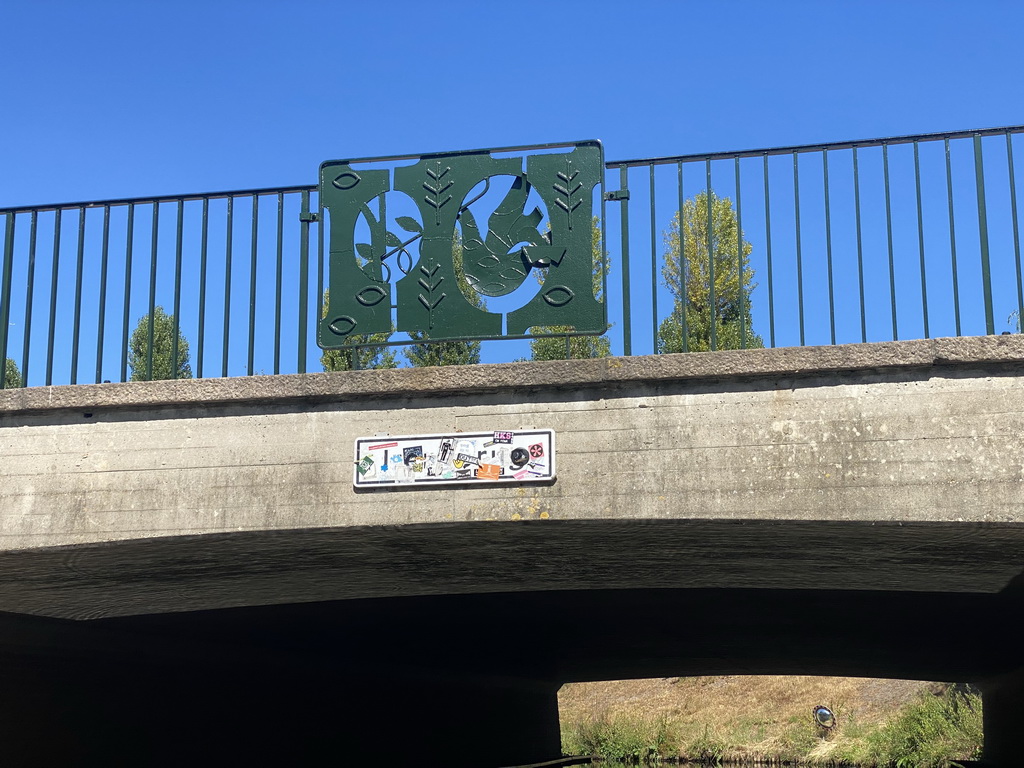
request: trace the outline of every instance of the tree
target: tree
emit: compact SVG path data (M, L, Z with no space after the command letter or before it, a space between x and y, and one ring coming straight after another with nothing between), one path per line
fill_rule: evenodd
M584 359L610 356L610 340L605 336L576 336L566 337L551 336L532 339L530 343L532 360ZM592 220L593 290L598 300L603 300L603 275L609 268L609 253L603 250L599 218L595 216ZM532 329L535 334L567 334L573 332L573 326L545 326ZM546 270L538 270L537 279L541 284L546 276Z
M684 202L682 210L676 212L664 237L666 249L662 272L665 283L674 298L673 312L659 325L658 352L707 351L712 349L711 265L714 265L714 297L715 349L764 348L763 339L753 331L749 296L756 286L748 260L753 246L742 240L742 251L738 259L738 247L742 237L731 200L710 193L710 228L708 213L708 192L702 192ZM684 270L680 269L680 243L684 256ZM683 335L684 316L686 333L685 345Z
M479 341L446 341L431 343L417 343L429 338L425 331L413 331L409 333L412 343L403 352L411 367L421 367L476 364L480 362L480 353L481 345ZM452 245L453 264L459 287L470 302L479 308L484 309L485 303L477 292L472 289L465 277L462 266L463 252L461 237L456 233Z
M177 358L172 364L173 346L174 316L166 314L161 306L155 306L153 316L152 375L147 375L149 348L149 314L142 316L130 337L128 355L128 363L132 370L130 381L178 379L192 379L192 372L189 362L189 343L179 328L177 340Z
M5 367L5 379L3 388L12 389L21 387L23 382L20 372L14 360L10 358L6 358Z
M346 371L356 369L392 369L397 367L397 360L392 348L385 346L359 346L357 350L356 345L382 345L389 341L393 332L357 335L347 338L341 348L323 350L320 361L325 371ZM325 291L323 301L321 317L325 317L328 309L329 301L329 291Z

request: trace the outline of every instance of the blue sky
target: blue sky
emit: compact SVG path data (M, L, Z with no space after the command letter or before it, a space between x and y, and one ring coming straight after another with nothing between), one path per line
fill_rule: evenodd
M608 161L1024 124L1024 79L1019 75L1024 4L1011 2L8 2L0 16L0 207L312 184L321 161L339 159L592 139L602 140ZM932 336L954 333L941 143L922 150ZM922 335L910 149L892 149L900 339ZM807 343L827 343L820 159L801 160ZM863 155L870 338L891 338L879 153ZM999 329L1019 301L1012 277L1006 153L998 138L986 141ZM834 157L837 307L855 308L849 157ZM797 343L792 224L772 219L779 345ZM658 169L658 218L653 234L643 223L646 179L637 171L631 176L634 254L660 250L676 193L672 165ZM957 191L965 334L978 331L977 217L968 194ZM240 234L232 290L230 373L245 373L249 245ZM17 358L24 338L27 224L18 223L8 352ZM759 286L753 296L755 329L768 340L766 246L752 211L743 219ZM74 293L75 212L65 216L57 306L61 325ZM44 258L36 276L32 384L42 372L49 296ZM89 213L83 321L95 327L99 212ZM130 323L147 311L147 224L135 228L139 262L131 286ZM162 211L158 303L170 307L173 210ZM634 268L633 305L670 302L650 266ZM773 205L793 208L791 161L772 165ZM187 278L181 321L190 339L199 333L194 278ZM953 173L962 190L973 189L970 142L955 151ZM117 378L118 360L101 358L84 340L82 369ZM744 198L752 210L758 201L756 163L744 167ZM715 165L715 192L733 196L728 160ZM857 317L840 322L837 341L860 341ZM67 379L67 339L58 340L55 381ZM40 254L50 254L53 219L40 218ZM649 322L640 323L634 353L653 349ZM115 358L121 325L111 322L103 357ZM611 206L608 232L616 280L617 216ZM112 284L107 300L111 317L121 320L120 287ZM273 259L260 255L261 286L273 278ZM221 351L211 351L206 375L219 375ZM210 319L204 338L220 338L223 319ZM269 293L260 292L256 323L264 323ZM295 290L285 289L285 314L296 314ZM1019 189L1024 178L1024 143L1015 159ZM687 197L700 190L700 170L687 178ZM613 351L623 351L621 319L613 330ZM291 251L298 211L287 210ZM115 210L112 227L124 231L124 209ZM622 300L617 287L608 296L614 314ZM259 355L254 368L268 372L274 365ZM186 243L186 259L195 259L195 242ZM261 228L274 212L261 208Z
M0 22L3 107L0 123L0 206L308 183L324 159L599 138L611 159L759 147L1024 123L1024 79L1020 75L1020 30L1024 28L1024 4L1009 2L647 2L335 2L41 2L7 2Z

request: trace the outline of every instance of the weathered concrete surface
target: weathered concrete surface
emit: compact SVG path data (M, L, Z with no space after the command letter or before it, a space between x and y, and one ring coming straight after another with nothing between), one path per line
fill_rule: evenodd
M0 610L79 618L323 600L530 590L700 587L801 589L827 584L829 588L996 593L1024 569L1024 445L1024 388L1021 383L1024 338L992 337L887 344L470 367L0 391L0 548ZM506 429L549 427L556 429L559 477L552 486L407 489L357 493L351 487L353 439L363 435Z
M3 550L138 538L255 530L513 520L707 519L1024 522L1024 385L1024 340L1016 336L865 345L474 367L29 389L0 392L0 546ZM351 484L353 439L362 435L448 432L547 426L556 430L559 476L551 487L504 487L354 492Z

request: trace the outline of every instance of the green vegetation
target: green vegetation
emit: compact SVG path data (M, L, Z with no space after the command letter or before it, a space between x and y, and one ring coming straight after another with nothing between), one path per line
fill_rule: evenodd
M135 381L175 379L192 379L192 372L189 362L189 343L179 328L177 339L177 359L172 363L174 351L173 346L174 316L166 314L161 306L155 306L153 316L153 334L152 367L151 375L147 375L149 348L149 325L150 319L148 313L140 319L129 340L128 363L132 370L130 380Z
M653 762L680 754L678 738L665 718L650 719L620 715L612 716L607 715L562 726L563 751L567 754L586 755L600 755L606 759L636 762Z
M13 359L7 357L5 364L5 375L4 388L12 389L21 387L23 382L20 371Z
M331 372L358 369L391 369L397 367L397 360L392 348L385 346L356 346L360 345L382 345L390 340L393 332L357 335L346 339L342 348L323 350L320 360L323 370ZM323 300L321 318L326 316L329 303L329 291L325 290Z
M584 336L562 337L533 338L530 343L532 360L584 359L610 356L610 340L605 336ZM592 244L593 264L592 275L594 295L599 300L603 300L603 275L609 268L609 253L602 248L601 231L598 216L592 218ZM533 333L553 334L570 333L574 330L571 326L544 326L531 329ZM541 284L546 276L546 270L538 270L535 275Z
M945 768L957 759L975 759L980 757L983 737L982 726L982 707L980 695L953 685L943 696L924 695L918 702L904 710L881 730L869 735L870 757L876 764L900 768Z
M714 269L715 329L715 349L761 348L765 345L762 338L753 331L749 297L756 284L752 282L753 270L749 267L750 243L742 240L742 259L738 251L742 234L730 199L717 197L712 191L710 199L711 215L709 229L707 192L701 192L693 198L686 200L681 211L677 211L665 236L666 253L662 273L665 283L674 297L673 311L661 324L658 334L658 352L707 351L711 349L712 314L711 309L711 265ZM680 252L684 256L681 270Z

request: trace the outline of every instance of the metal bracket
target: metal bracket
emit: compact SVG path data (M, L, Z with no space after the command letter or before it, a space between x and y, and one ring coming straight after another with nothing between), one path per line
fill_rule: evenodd
M302 222L315 222L319 221L319 217L317 213L313 212L301 212L298 219Z
M630 194L629 190L616 190L614 191L610 191L605 194L605 201L625 201L630 199Z

